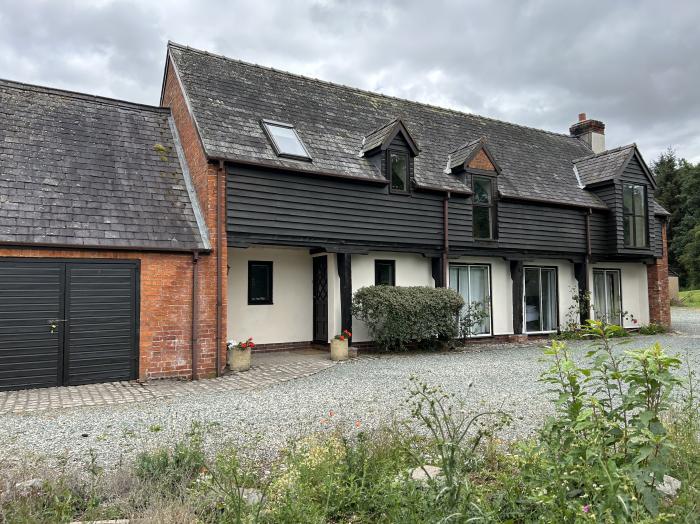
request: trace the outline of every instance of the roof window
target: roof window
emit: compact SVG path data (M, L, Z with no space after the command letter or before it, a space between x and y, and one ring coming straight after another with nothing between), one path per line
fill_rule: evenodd
M271 141L277 155L282 157L286 157L307 160L312 160L307 150L296 131L293 125L273 121L263 120L262 123L265 131Z

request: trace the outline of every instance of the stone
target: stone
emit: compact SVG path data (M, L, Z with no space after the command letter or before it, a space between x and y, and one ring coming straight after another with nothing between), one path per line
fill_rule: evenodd
M39 478L33 478L28 480L15 484L15 489L18 494L22 496L27 496L33 494L39 493L43 490L44 480Z
M247 503L251 505L258 504L262 502L263 497L262 493L258 490L253 488L244 488L240 490L241 498Z
M676 497L678 491L681 487L681 481L675 478L668 475L664 475L663 479L663 483L656 486L656 489L665 495L669 497Z
M431 465L426 465L414 468L411 472L411 479L417 481L424 481L430 479L436 479L442 476L442 471L439 467Z

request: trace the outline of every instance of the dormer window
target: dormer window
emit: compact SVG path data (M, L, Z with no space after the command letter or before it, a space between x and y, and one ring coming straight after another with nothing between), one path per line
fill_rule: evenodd
M624 236L624 243L625 247L634 248L647 248L647 217L646 194L646 187L642 185L623 184L623 214Z
M407 192L409 187L409 158L407 152L389 150L388 154L389 160L390 188L392 192Z
M494 213L493 184L495 180L491 177L473 175L473 238L477 240L490 240L494 239L493 217Z
M278 156L304 160L311 160L309 153L300 138L296 130L292 125L273 121L263 120L262 125L272 144L275 151Z

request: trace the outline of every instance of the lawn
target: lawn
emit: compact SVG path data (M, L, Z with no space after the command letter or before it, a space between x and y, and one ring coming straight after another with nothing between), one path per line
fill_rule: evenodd
M688 307L700 308L700 290L690 290L686 291L680 291L680 299L683 304Z

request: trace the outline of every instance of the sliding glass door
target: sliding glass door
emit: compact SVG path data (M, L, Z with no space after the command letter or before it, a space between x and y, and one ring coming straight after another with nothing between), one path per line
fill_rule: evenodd
M597 269L593 271L593 299L594 315L595 319L604 321L610 324L622 325L621 281L620 270L614 269Z
M479 309L485 311L485 316L479 325L472 327L472 335L491 335L491 310L490 287L490 267L487 265L461 265L451 264L449 272L449 283L450 287L458 292L463 298L465 302L465 314L470 306L473 309Z
M557 281L555 268L527 267L524 270L524 321L526 333L539 333L556 331L558 325L557 318Z

